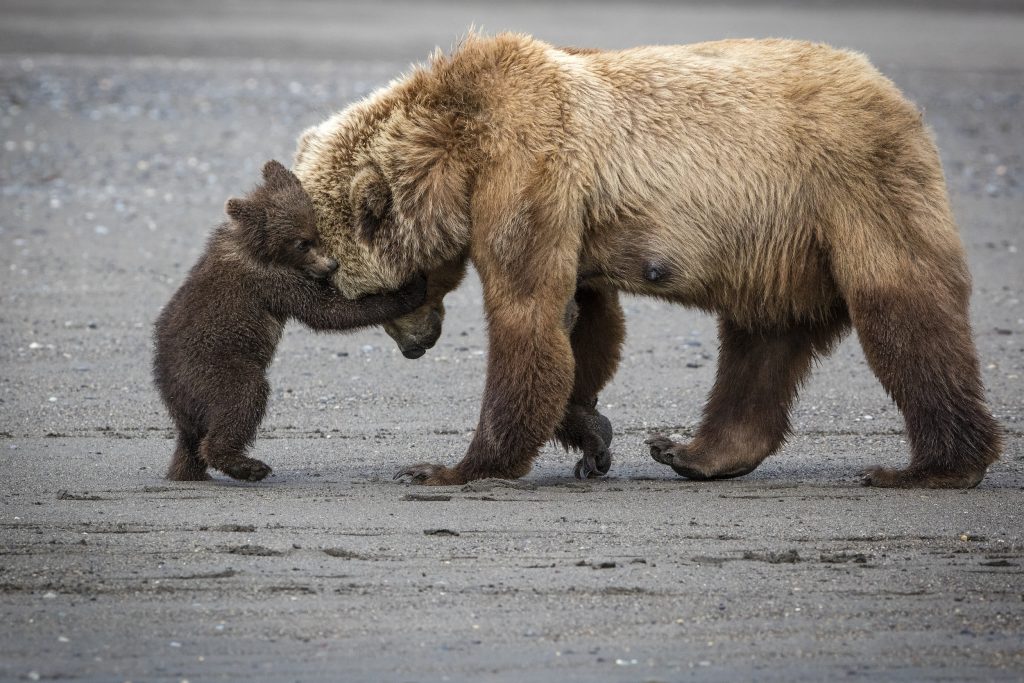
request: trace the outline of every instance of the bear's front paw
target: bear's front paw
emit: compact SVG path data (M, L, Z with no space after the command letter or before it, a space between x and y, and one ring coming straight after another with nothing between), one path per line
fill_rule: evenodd
M464 484L467 480L455 471L442 465L427 463L420 463L400 470L392 477L396 480L409 477L411 483L415 484L432 486L441 485L451 485Z
M864 486L891 488L972 488L978 485L984 477L985 469L978 472L973 471L957 472L935 472L926 470L904 469L895 469L880 467L873 467L864 472L862 482Z
M254 482L262 480L270 474L272 470L268 465L256 459L245 457L245 458L229 463L219 467L225 474L235 479Z

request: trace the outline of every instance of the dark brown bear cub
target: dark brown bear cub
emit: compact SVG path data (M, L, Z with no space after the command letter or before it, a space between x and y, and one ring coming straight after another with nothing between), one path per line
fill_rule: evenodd
M270 161L263 167L264 182L245 197L229 199L225 208L230 220L214 230L205 252L162 312L155 325L154 380L178 430L178 441L167 476L175 480L208 480L207 467L216 468L237 479L258 481L272 472L267 464L244 455L263 417L269 393L265 372L273 357L286 321L293 317L316 331L343 330L382 323L413 310L425 299L425 281L422 276L396 293L367 296L355 301L344 298L329 280L338 268L338 261L321 254L311 201L296 177L278 162Z

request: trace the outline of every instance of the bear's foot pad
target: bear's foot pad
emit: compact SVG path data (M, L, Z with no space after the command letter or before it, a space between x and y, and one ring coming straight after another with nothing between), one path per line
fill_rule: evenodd
M974 471L954 472L933 471L909 468L905 469L896 469L880 467L873 467L864 472L862 482L864 486L888 488L935 488L966 489L976 487L984 478L985 470L978 472Z
M420 463L399 470L394 476L395 481L409 476L410 483L427 486L464 484L467 480L454 470L439 464Z
M644 441L650 448L651 457L658 462L670 466L679 475L692 480L705 481L734 478L747 474L755 469L760 460L752 460L724 457L715 457L707 453L695 452L686 444L679 443L663 435L656 435Z

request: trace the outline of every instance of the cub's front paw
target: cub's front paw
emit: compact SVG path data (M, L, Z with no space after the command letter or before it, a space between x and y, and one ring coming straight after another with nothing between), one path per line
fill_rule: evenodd
M260 481L269 475L273 471L268 465L256 459L246 457L244 458L224 465L219 468L226 474L235 479L246 481Z
M464 484L467 480L455 471L442 465L427 463L420 463L400 470L392 477L396 480L409 477L411 483L430 486L443 485L453 485Z

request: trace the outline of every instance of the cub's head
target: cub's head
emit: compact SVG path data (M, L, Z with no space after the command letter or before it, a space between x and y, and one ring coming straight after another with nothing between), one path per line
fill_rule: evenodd
M234 223L239 242L249 255L259 262L294 269L311 278L324 279L333 276L338 269L338 261L324 252L317 229L313 203L296 176L278 162L270 160L263 167L264 182L243 198L232 198L227 201L225 211Z

